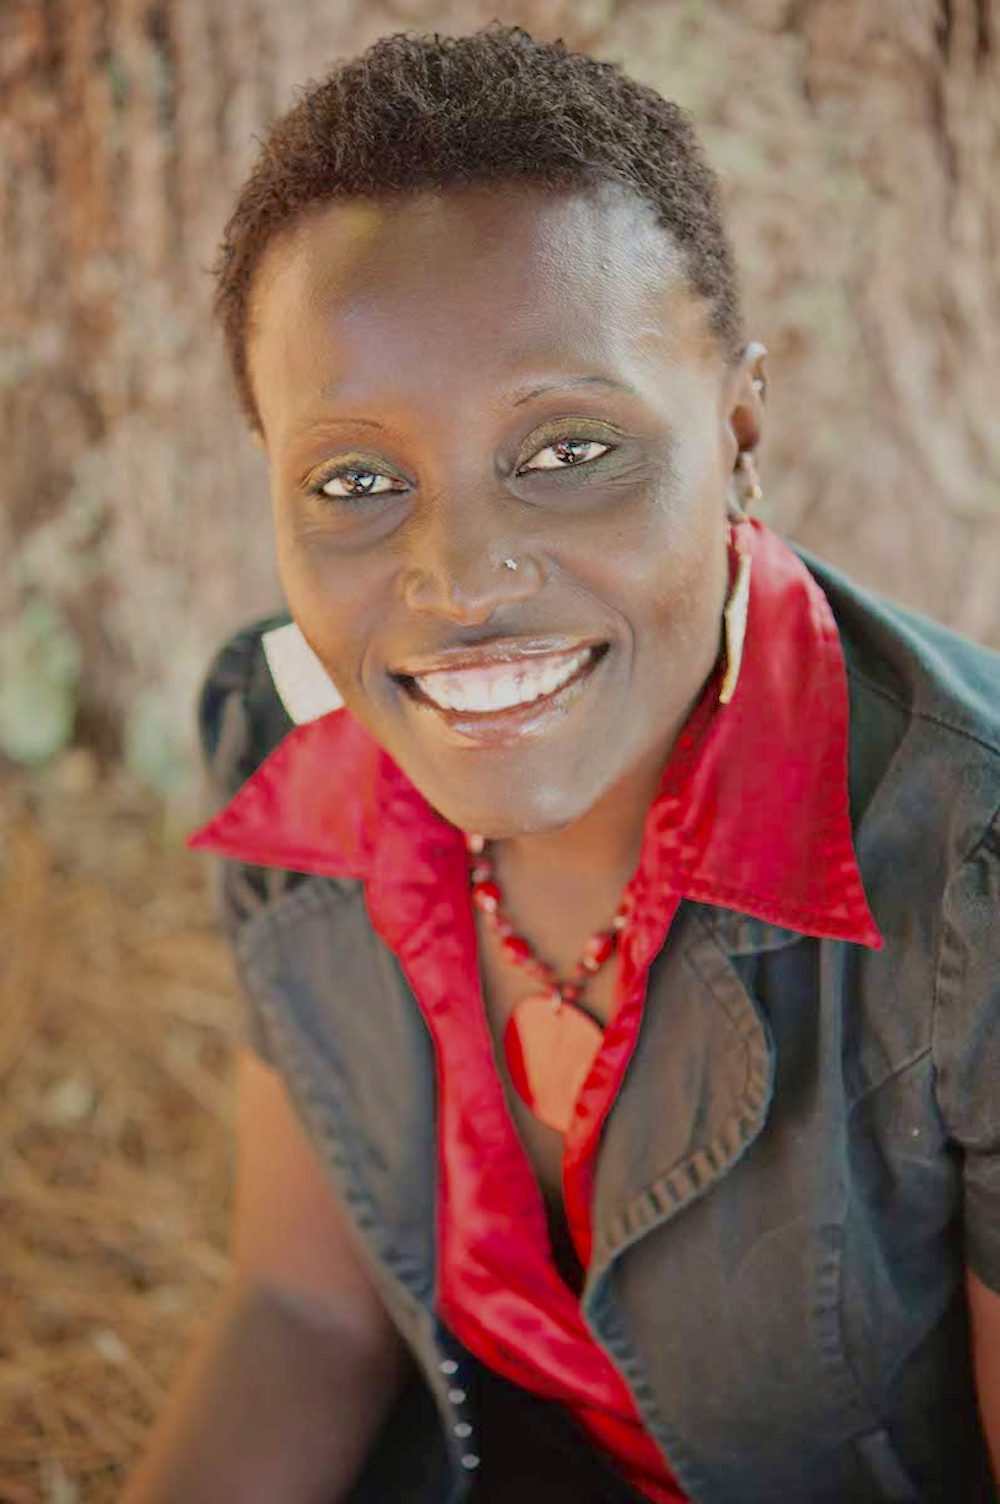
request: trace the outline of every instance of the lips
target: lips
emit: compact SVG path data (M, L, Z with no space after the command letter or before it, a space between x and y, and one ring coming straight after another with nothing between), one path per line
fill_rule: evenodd
M469 668L483 668L498 664L519 664L542 657L574 652L591 647L606 647L598 638L547 635L535 637L500 637L461 647L454 647L434 655L412 658L396 667L392 676L398 679L414 678L439 671L452 671Z
M395 676L416 708L466 743L499 743L541 730L565 712L577 700L608 651L608 643L577 645L556 652L508 653L498 662L493 654L461 668L436 668L420 674Z
M413 677L412 683L420 693L442 709L470 713L488 713L530 703L559 690L582 668L596 651L591 646L565 652L522 656L509 662L485 664L456 669L441 669Z

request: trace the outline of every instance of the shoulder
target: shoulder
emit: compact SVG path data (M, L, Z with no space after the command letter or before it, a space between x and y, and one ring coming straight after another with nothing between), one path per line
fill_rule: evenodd
M836 620L844 653L850 703L850 768L852 815L857 837L864 846L872 839L894 845L897 858L908 848L922 852L925 866L933 864L931 848L936 846L944 867L952 871L995 827L1000 797L1000 655L919 613L859 585L797 544L794 548L822 588Z
M210 657L196 693L197 733L206 788L206 815L212 815L232 797L295 725L274 684L264 645L265 634L290 622L287 611L258 618L235 630L218 645ZM224 932L233 940L244 924L301 882L300 876L282 869L226 859L212 863L211 889L215 911Z
M884 939L884 951L865 957L863 987L884 1036L909 1021L919 1026L906 1038L935 1045L937 1065L952 1063L936 1077L947 1097L949 1123L963 1121L947 1084L963 1077L953 1063L987 1031L1000 1039L1000 923L1000 656L921 615L862 588L828 565L799 550L830 602L843 646L849 693L849 784L855 853L869 902Z
M881 1052L892 1039L899 1058L915 1059L918 1045L933 1063L933 1094L948 1134L966 1149L1000 1144L1000 1099L996 1091L1000 1054L1000 656L922 615L858 586L830 566L796 548L831 603L844 651L850 704L849 771L855 849L868 898L886 943L883 952L866 956L854 1005L869 1016ZM996 1155L980 1164L984 1210L969 1220L970 1247L995 1288L1000 1288L1000 1257L995 1250L1000 1177ZM967 1192L977 1171L967 1171Z
M277 691L265 652L264 635L291 622L288 612L257 618L234 631L214 650L197 691L196 711L198 736L205 768L215 800L229 799L295 725Z
M849 676L894 703L909 716L940 725L943 730L972 738L992 757L1000 757L1000 654L959 634L915 610L903 606L861 586L799 545L794 547L829 599L841 635Z

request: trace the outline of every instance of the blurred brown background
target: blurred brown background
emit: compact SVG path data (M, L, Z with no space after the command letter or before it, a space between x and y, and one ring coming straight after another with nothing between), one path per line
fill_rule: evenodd
M282 603L273 567L264 461L243 432L209 315L211 263L222 225L266 123L335 60L396 29L471 31L496 15L608 58L692 109L722 184L744 283L750 333L770 348L770 420L761 466L768 520L863 581L989 644L1000 647L1000 12L997 0L526 0L523 4L258 0L7 0L0 13L2 247L0 413L4 459L0 519L0 1422L0 1504L112 1500L224 1266L236 997L228 959L210 925L201 861L179 844L202 810L193 719L196 683L223 634Z

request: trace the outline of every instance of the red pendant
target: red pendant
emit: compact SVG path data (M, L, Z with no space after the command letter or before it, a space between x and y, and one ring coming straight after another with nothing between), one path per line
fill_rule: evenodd
M515 1088L534 1114L548 1126L561 1133L566 1132L572 1119L577 1098L603 1042L604 1035L601 1026L581 1010L565 1003L555 1010L552 992L528 995L516 1005L504 1029L504 1050L507 1066Z

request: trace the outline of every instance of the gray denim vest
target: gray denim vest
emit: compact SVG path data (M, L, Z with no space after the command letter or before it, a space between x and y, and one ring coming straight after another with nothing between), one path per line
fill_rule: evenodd
M600 1142L593 1206L594 1252L581 1299L585 1323L625 1379L651 1436L695 1504L866 1504L889 1500L966 1504L995 1499L976 1409L962 1280L966 1261L996 1291L1000 1282L1000 657L865 591L802 549L796 549L831 601L845 651L850 689L850 801L858 863L885 949L803 936L727 909L685 900L651 969L640 1039ZM248 1002L252 1042L280 1069L322 1164L351 1215L382 1297L416 1364L351 1499L457 1504L470 1497L476 1442L469 1383L476 1361L435 1316L435 1083L432 1041L398 962L367 922L362 883L216 859L219 909ZM217 808L292 727L270 680L259 637L288 614L260 620L228 640L213 660L199 696L199 726Z

